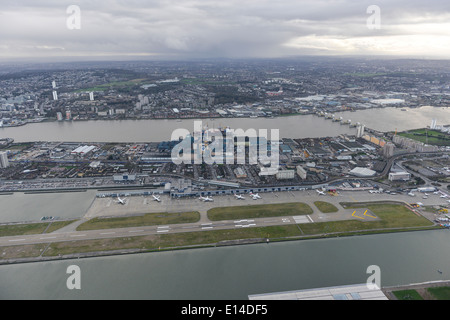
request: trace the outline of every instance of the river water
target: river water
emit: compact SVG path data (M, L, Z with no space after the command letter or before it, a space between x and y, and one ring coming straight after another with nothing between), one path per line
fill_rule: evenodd
M217 299L224 300L247 299L248 295L264 293L363 283L368 280L367 268L372 265L380 266L381 286L389 286L447 279L450 272L450 232L446 230L373 235L340 238L309 240L215 248L209 248L71 260L0 266L0 299L153 299L176 300ZM80 267L81 290L69 290L65 283L69 276L66 272L69 265L76 265Z
M194 131L194 122L199 120L188 119L180 121L170 120L128 120L106 121L50 122L28 124L20 127L0 128L0 138L13 138L16 142L39 141L127 142L154 142L170 140L173 131L180 128L186 129L190 132ZM267 118L229 118L205 119L201 120L203 125L212 128L216 128L228 126L234 129L279 129L280 137L299 138L335 136L341 134L355 134L357 129L313 115L295 115L297 116L280 117L271 119ZM402 110L398 108L389 108L361 110L353 112L344 112L336 113L337 116L342 116L344 120L350 120L354 123L359 122L370 128L381 131L405 130L425 127L430 124L432 119L438 119L438 124L450 124L450 108L425 107Z

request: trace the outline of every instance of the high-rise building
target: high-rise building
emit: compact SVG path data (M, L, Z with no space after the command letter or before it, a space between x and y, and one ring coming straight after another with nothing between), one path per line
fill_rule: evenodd
M71 120L71 112L72 111L68 110L66 112L66 120Z
M359 126L358 124L357 131L357 138L361 138L364 134L364 132L365 126L361 124Z
M89 93L90 101L94 101L94 93L92 92Z
M393 156L395 151L395 145L392 143L389 143L385 144L382 150L383 154L384 157L389 158Z
M296 168L297 170L297 174L301 177L299 178L306 179L307 174L306 170L302 167L301 166L297 166Z
M1 152L0 153L0 168L7 168L9 165L8 157L7 156L7 152L3 152L5 151Z
M54 81L52 81L52 88L55 89L56 87L56 82Z
M58 99L57 91L53 91L53 98L56 102Z
M62 113L61 112L57 112L56 117L57 115L57 120L60 121L64 120L63 119Z

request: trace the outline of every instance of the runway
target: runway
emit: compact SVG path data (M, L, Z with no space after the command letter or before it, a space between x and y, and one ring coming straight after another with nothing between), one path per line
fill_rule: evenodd
M126 205L119 204L112 198L96 198L84 217L82 221L97 217L125 217L131 215L150 213L200 211L200 220L195 223L174 224L162 226L143 226L128 228L121 228L84 231L76 231L71 229L71 225L47 234L24 235L18 236L0 237L0 246L20 245L59 242L66 241L99 239L190 232L271 226L345 220L353 219L370 221L378 219L374 214L363 208L355 209L345 209L338 203L342 202L383 201L398 201L406 203L411 203L419 199L426 205L434 205L446 202L437 195L430 196L426 199L405 195L371 194L366 191L342 191L337 196L327 195L320 195L314 191L293 191L274 193L260 193L261 199L253 200L246 194L244 200L238 200L233 196L215 196L213 202L204 202L200 200L191 198L187 199L171 199L167 196L161 196L161 202L153 201L148 197L139 196L126 198ZM240 219L217 221L209 221L207 214L208 209L219 207L283 203L302 202L307 204L313 209L313 214L278 217L269 217L249 219ZM314 201L324 201L333 204L338 208L338 212L328 213L323 213L314 205ZM74 228L79 225L81 221L77 221L73 223ZM432 220L434 215L428 214L427 218Z

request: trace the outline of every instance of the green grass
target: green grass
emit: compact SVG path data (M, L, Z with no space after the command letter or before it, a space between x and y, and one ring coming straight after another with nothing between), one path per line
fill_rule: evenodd
M45 232L46 233L50 233L57 230L62 228L76 221L77 220L69 220L67 221L56 221L51 223L49 227Z
M74 219L69 221L60 221L39 223L19 224L8 225L4 225L0 226L0 237L9 236L25 235L38 234L45 233L43 232L49 233L61 228L75 221ZM47 229L49 225L51 226Z
M252 218L273 217L284 216L313 214L313 211L310 206L304 203L283 203L281 204L273 204L253 205L243 206L221 207L209 209L207 213L210 220L215 221L235 219Z
M328 213L337 212L338 210L338 208L332 204L327 202L320 201L316 201L315 203L314 201L315 206L323 213Z
M345 208L349 209L366 208L373 212L380 220L348 220L338 221L320 222L307 224L303 224L300 226L305 234L310 235L325 233L346 232L350 232L368 230L374 230L396 228L431 227L434 224L422 216L418 216L401 204L342 204Z
M445 286L443 287L439 287L427 288L428 292L434 296L437 300L450 300L450 287Z
M77 229L78 231L87 230L92 230L116 228L121 228L154 225L186 223L192 223L200 220L200 216L199 212L184 212L182 213L149 213L144 215L113 218L94 218L80 225Z
M432 145L443 146L450 146L450 135L448 134L437 131L426 129L418 129L416 130L412 130L398 133L398 135L409 138L414 140Z
M145 81L146 83L146 79L132 79L134 80L124 81L117 81L99 85L94 87L81 89L76 91L77 92L94 91L100 91L109 90L110 88L125 87L131 87L136 85L140 85L144 84Z
M31 224L24 224L6 225L0 226L0 237L9 236L23 235L38 234L43 233L44 231L47 227L49 223L33 223Z
M399 300L424 300L421 296L416 290L411 289L409 290L400 290L391 292L396 296L396 298Z

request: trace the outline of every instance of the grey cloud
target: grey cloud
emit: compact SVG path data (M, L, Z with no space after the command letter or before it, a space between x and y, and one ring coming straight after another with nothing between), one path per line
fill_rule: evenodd
M121 54L132 53L186 56L280 56L305 52L285 45L294 39L311 36L339 39L350 39L358 37L383 37L397 35L408 35L408 28L396 28L397 25L419 25L423 23L447 23L450 12L450 4L446 1L392 1L382 0L375 4L371 1L295 0L274 1L264 0L228 0L224 1L210 0L169 0L147 1L135 0L95 1L79 0L63 1L41 0L3 1L0 13L0 37L2 45L0 57L20 55L60 55ZM375 33L365 26L368 15L365 10L371 3L381 7L383 28ZM66 8L73 3L81 8L81 30L67 30L66 25Z

